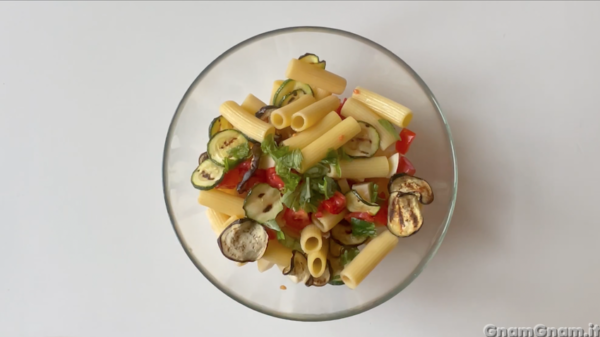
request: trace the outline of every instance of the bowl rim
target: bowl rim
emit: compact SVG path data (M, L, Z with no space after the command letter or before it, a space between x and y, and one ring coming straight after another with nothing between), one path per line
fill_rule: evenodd
M456 202L458 180L457 163L453 140L449 125L435 96L420 76L403 60L385 47L369 39L354 33L340 29L321 26L292 26L264 32L241 41L221 54L202 70L186 91L179 103L169 125L163 152L162 176L163 194L168 214L174 231L183 249L192 262L205 278L228 297L249 308L265 315L288 320L313 322L328 321L346 318L368 311L386 302L401 292L419 276L429 262L436 254L446 234L453 215ZM185 246L184 240L178 231L178 227L167 191L168 155L175 125L180 115L182 108L187 101L191 93L208 72L222 60L239 49L251 43L273 36L292 32L318 32L347 37L364 43L382 52L395 61L412 76L427 95L430 101L436 109L444 124L450 146L454 174L450 207L441 233L432 247L415 268L411 274L398 285L381 297L356 307L329 314L288 314L272 310L259 304L248 301L229 291L210 275Z

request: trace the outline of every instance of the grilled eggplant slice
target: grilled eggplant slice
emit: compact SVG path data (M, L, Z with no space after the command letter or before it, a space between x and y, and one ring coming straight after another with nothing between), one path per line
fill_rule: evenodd
M345 247L339 244L335 241L334 240L330 240L329 245L329 256L336 258L340 257Z
M359 246L363 244L368 240L369 236L359 237L352 235L352 227L347 221L343 220L338 224L330 230L331 235L331 239L340 245L345 246L354 247Z
M277 215L283 210L283 205L281 199L281 194L279 190L265 183L261 183L254 186L250 191L246 198L245 198L243 207L247 217L263 224L270 220L276 219Z
M262 151L260 145L254 144L252 148L252 158L249 170L246 171L236 189L239 194L245 193L247 189L246 186L247 181L252 177L258 168L262 154Z
M353 158L368 158L373 156L378 151L380 142L380 136L377 130L370 124L363 122L358 122L361 128L360 133L355 136L349 141L343 145L343 149L346 154Z
M400 173L391 177L390 181L388 185L388 189L390 193L398 192L404 194L410 193L416 195L421 203L425 205L432 203L434 199L434 195L431 187L428 182L421 178L416 177L409 175L405 173Z
M327 260L327 266L324 273L319 277L316 278L312 276L309 277L305 284L308 287L312 286L319 287L325 286L330 280L332 272L330 263Z
M192 185L196 188L202 190L209 190L213 188L220 183L223 179L225 174L224 171L224 167L217 164L213 161L208 159L202 161L192 174L191 179Z
M261 258L265 252L268 244L268 234L264 227L251 219L245 218L235 221L222 231L218 239L218 245L223 255L230 260L238 262L253 262Z
M288 276L294 283L306 283L311 276L308 269L308 262L306 256L301 252L297 250L294 250L291 257L290 265L286 267L282 270L283 274Z
M390 195L388 215L388 228L391 233L399 237L407 237L416 233L422 226L424 222L419 203L419 198L417 195L410 193L405 193L395 192Z
M329 283L331 285L337 286L340 285L344 285L344 283L341 278L341 273L343 269L340 258L330 258L329 257L328 262L331 268L330 271L331 271L331 275Z
M274 105L267 105L259 109L255 114L255 116L265 122L269 123L269 119L272 112L278 109L278 107Z

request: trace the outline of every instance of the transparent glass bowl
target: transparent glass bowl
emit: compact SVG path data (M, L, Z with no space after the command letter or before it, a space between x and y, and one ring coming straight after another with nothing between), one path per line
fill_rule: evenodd
M450 222L456 198L457 174L455 156L449 127L432 93L420 77L401 59L385 48L361 36L340 30L316 27L293 27L263 33L242 42L227 50L202 71L185 94L177 109L170 126L164 150L163 173L164 194L168 212L177 236L189 257L204 276L219 289L237 302L265 314L286 319L305 321L322 321L343 318L369 310L393 297L410 284L420 273L439 248ZM425 224L418 234L402 239L396 247L355 291L344 286L306 287L301 284L294 284L275 267L265 273L258 273L255 263L240 267L222 256L217 246L215 236L205 215L205 208L197 203L198 192L190 183L191 172L196 168L199 154L205 151L208 140L208 127L213 118L219 115L218 106L225 101L232 100L241 103L250 92L267 103L274 80L285 78L285 70L290 59L308 52L314 53L327 61L327 69L347 79L348 85L342 97L349 97L354 87L360 85L397 101L413 110L414 116L410 128L418 134L407 156L417 168L417 175L429 181L435 193L435 203L424 207ZM288 290L280 290L280 285L285 285Z

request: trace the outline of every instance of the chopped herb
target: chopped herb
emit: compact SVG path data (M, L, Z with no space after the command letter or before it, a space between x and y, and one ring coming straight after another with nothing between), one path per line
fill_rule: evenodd
M281 229L278 224L276 220L274 219L272 219L267 221L263 224L267 227L276 231L281 232Z
M232 148L228 151L228 155L233 158L238 159L244 159L248 157L250 152L250 149L248 145L248 142L244 142L244 143Z
M352 261L359 253L359 252L358 248L354 247L350 248L345 248L343 252L340 257L340 262L342 266L343 267L344 267Z
M285 238L285 236L283 232L281 231L279 231L275 234L277 234L277 239L280 240L284 240Z
M355 218L350 218L350 222L352 226L352 235L358 237L372 236L376 236L376 232L375 225L374 223Z
M303 251L300 244L299 240L295 239L290 236L285 235L282 239L278 235L278 241L284 246L292 250L297 250L302 252Z
M276 143L272 134L267 136L261 145L261 148L264 153L270 155L275 162L276 163L275 168L277 175L284 181L284 192L294 191L300 181L300 176L292 172L291 169L299 170L303 159L300 149L291 150L286 146L279 147Z
M343 149L343 147L341 147L338 149L338 153L340 160L348 161L352 161L354 159L348 155Z
M399 134L395 128L388 120L384 119L379 119L378 121L381 125L384 128L391 134L393 135L396 140L401 140Z
M338 192L339 190L339 186L335 180L332 178L326 176L322 178L322 181L318 182L317 181L317 186L319 193L323 194L325 200L331 198L337 190Z
M224 171L225 173L229 171L234 165L235 167L236 161L234 160L229 159L231 158L226 157L222 159L224 160L223 161Z
M326 164L319 163L314 166L308 169L304 174L305 177L316 178L322 177L328 174L329 172L329 168Z
M332 165L335 169L338 176L341 176L341 170L339 156L337 151L330 148L326 156L321 162L322 163Z
M334 286L344 285L344 282L342 280L340 275L335 275L334 278L333 276L329 282L330 285L336 285Z
M370 201L373 203L377 202L378 198L378 188L379 188L378 184L375 184L374 182L373 187L371 192Z

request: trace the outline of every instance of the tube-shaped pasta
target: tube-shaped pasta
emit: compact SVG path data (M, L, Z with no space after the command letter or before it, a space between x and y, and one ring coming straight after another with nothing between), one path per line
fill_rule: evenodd
M322 276L325 271L327 267L327 257L329 250L329 240L323 240L322 246L319 250L315 252L307 253L308 267L310 274L314 277L318 277Z
M255 96L253 94L249 94L242 103L241 107L249 113L254 114L260 109L265 106L267 105Z
M398 242L398 238L390 232L386 230L371 241L365 247L344 269L341 273L342 280L350 289L355 289L364 279L383 259L395 247Z
M332 93L326 90L319 88L313 88L313 94L317 101L319 101L331 95L332 95Z
M350 116L338 124L308 145L301 150L303 157L301 172L302 173L316 164L325 157L329 149L336 150L347 142L360 132L361 128L357 121Z
M341 114L345 117L353 117L357 120L370 124L377 130L380 136L380 150L385 150L386 149L396 142L396 137L389 132L378 120L382 118L372 110L362 103L354 98L350 97L345 102L341 110Z
M318 123L325 116L330 112L334 111L340 106L340 102L338 97L332 95L322 100L312 104L298 111L292 115L291 126L292 129L297 132L303 131Z
M319 218L315 217L313 213L311 219L313 224L319 228L323 233L328 232L334 227L345 217L348 212L347 210L344 210L338 214L332 214L326 211L322 211L322 216Z
M272 112L270 117L270 121L273 126L278 129L282 129L286 127L290 126L292 119L292 115L298 111L306 107L315 102L314 96L310 95L304 95L295 101Z
M242 219L245 215L245 212L243 208L244 199L239 197L233 196L223 192L216 190L208 190L206 191L200 191L198 199L198 203L209 208L213 209L218 212L223 213L230 216L236 216Z
M257 268L260 273L262 273L272 268L275 264L276 263L260 258L262 259L257 260Z
M275 93L276 93L278 88L282 85L284 81L282 80L278 80L274 81L270 98L269 103L270 105L274 105L277 103L273 101L274 99Z
M232 124L244 134L253 139L261 143L268 134L273 134L275 131L272 125L261 120L248 112L236 103L232 101L222 103L219 109L220 113Z
M318 251L323 245L323 238L321 232L317 226L313 225L309 225L304 228L300 234L300 246L305 253L312 253Z
M225 227L224 225L226 221L231 217L227 215L219 212L218 212L211 208L207 208L206 213L206 215L212 228L215 233L222 231Z
M344 194L351 190L348 182L347 179L340 179L337 181L339 188L340 186L340 191Z
M342 176L338 177L335 170L331 170L329 175L335 178L342 178L357 180L369 178L389 177L390 168L388 159L384 156L379 157L374 157L362 159L355 159L351 161L340 161L341 175Z
M307 84L312 87L321 88L327 91L337 94L343 93L346 87L346 79L328 71L320 68L308 63L306 63L297 59L292 59L289 63L286 72L287 77Z
M241 267L247 264L246 262L236 262L236 265L239 267Z
M214 223L216 224L211 223L211 228L216 235L217 236L219 236L223 231L224 230L235 221L239 219L241 219L237 216L232 216L227 218L224 222L220 223Z
M353 98L363 103L373 110L379 115L394 124L402 128L407 127L412 119L413 114L410 109L394 101L362 87L357 87L353 92L352 98Z
M261 259L274 263L280 268L284 268L290 265L292 254L292 250L282 245L276 240L270 240L268 244L267 248L264 254Z
M308 145L316 139L320 137L324 134L342 121L338 114L334 112L329 112L322 120L312 127L300 133L296 134L293 137L289 138L282 142L283 146L288 146L292 149L300 149Z

